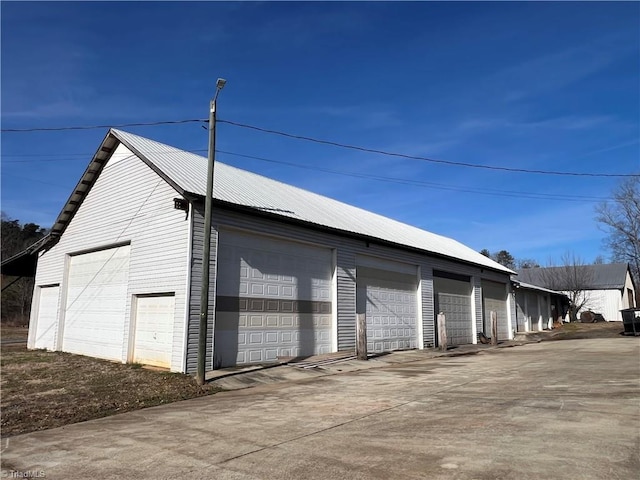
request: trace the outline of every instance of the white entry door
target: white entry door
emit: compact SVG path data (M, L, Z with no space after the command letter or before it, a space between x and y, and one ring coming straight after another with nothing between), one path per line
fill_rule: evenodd
M34 348L41 349L55 350L56 344L57 324L60 286L48 286L46 287L38 287L39 291L38 310L36 318Z
M133 362L161 367L170 368L175 312L175 298L172 294L162 296L140 296L136 298L135 331Z

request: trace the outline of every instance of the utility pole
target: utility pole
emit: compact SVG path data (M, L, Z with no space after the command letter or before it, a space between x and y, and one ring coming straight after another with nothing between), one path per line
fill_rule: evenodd
M210 103L208 160L207 179L205 202L205 214L204 237L202 268L200 311L199 334L198 353L197 376L196 378L199 385L204 385L205 381L205 374L207 335L209 299L210 260L213 192L215 152L216 122L216 108L217 98L220 92L226 83L226 79L218 78L216 85L216 91L214 96Z

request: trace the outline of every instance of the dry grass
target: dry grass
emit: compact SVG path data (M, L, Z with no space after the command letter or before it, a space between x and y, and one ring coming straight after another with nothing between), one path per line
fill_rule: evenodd
M29 351L23 346L2 346L0 357L2 369L1 383L2 397L0 405L2 433L3 437L60 426L119 413L211 394L221 389L208 385L199 387L191 376L147 369L135 364L123 364L60 352Z
M14 339L27 340L28 332L28 327L16 326L10 326L3 324L0 328L0 338L5 339Z
M574 339L603 338L619 337L624 330L623 322L609 322L587 323L572 322L564 324L557 330L554 331L553 340Z

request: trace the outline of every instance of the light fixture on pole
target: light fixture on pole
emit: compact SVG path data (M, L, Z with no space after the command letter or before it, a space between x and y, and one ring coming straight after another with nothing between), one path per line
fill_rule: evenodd
M204 238L202 268L199 333L197 375L197 381L199 385L204 385L205 381L205 371L209 301L210 250L211 246L212 208L214 175L216 124L216 108L218 95L226 83L225 79L219 78L216 83L216 89L215 94L210 103L209 128L208 164L207 173L207 182L205 198L205 213Z

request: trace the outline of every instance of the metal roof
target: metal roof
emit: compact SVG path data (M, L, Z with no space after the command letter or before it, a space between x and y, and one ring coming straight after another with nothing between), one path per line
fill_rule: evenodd
M418 228L270 178L227 165L221 162L215 162L214 198L221 201L331 229L366 237L447 257L506 273L514 272L453 239L432 233ZM97 153L114 150L113 139L121 142L146 163L180 193L186 195L205 196L206 188L207 158L161 143L120 130L111 129ZM97 177L94 173L97 169L89 168L79 185L91 185ZM67 223L74 214L68 211L77 209L78 204L74 199L74 204L65 208ZM93 175L88 181L84 178L89 171Z
M534 290L548 293L567 297L564 293L549 289L520 281L514 277L512 277L511 280L516 286L518 288L522 288L530 290Z
M576 267L580 277L585 280L584 289L589 290L618 289L624 288L628 269L628 264L624 263L608 264L579 265ZM563 274L554 274L554 272L561 272L565 267L549 267L531 268L523 269L518 272L518 280L527 283L544 287L551 287L550 282L554 283L557 290L571 290L570 285L562 285L563 278Z

